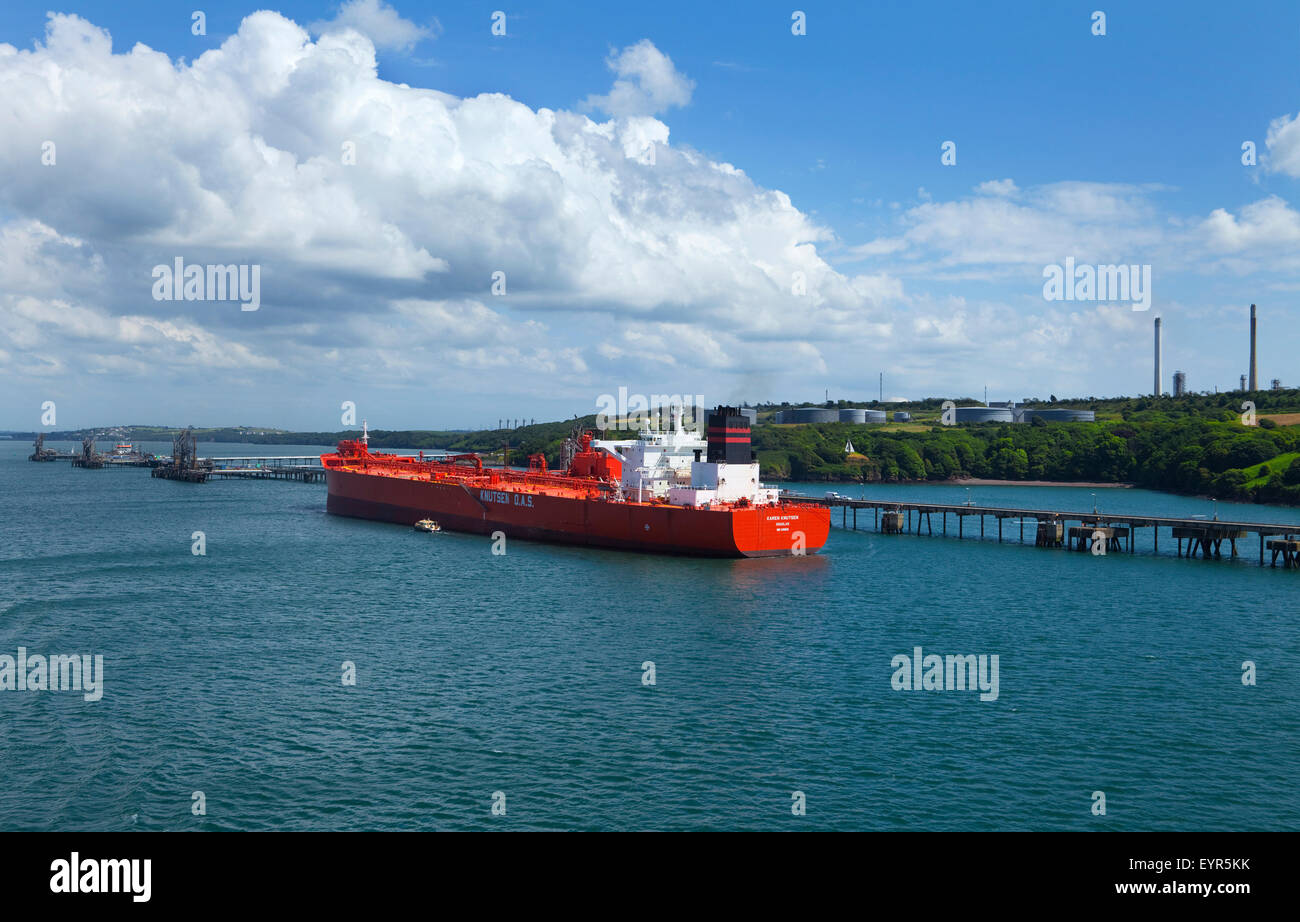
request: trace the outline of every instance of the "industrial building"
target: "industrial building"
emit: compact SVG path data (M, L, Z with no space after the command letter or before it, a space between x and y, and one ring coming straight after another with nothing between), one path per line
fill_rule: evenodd
M1239 377L1239 392L1255 392L1259 387L1257 359L1258 323L1257 305L1251 303L1249 315L1249 349L1248 372ZM1157 316L1154 320L1154 391L1157 396L1162 395L1161 383L1162 369L1162 320ZM1179 371L1173 376L1173 397L1182 397L1188 394L1185 372Z

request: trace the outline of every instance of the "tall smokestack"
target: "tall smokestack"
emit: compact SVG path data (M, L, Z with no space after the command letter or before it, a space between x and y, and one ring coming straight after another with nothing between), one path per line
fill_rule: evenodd
M1158 397L1162 395L1162 320L1158 315L1154 320L1154 395Z
M1250 353L1249 376L1249 389L1252 393L1257 390L1257 365L1256 358L1257 324L1256 305L1251 303L1250 310Z

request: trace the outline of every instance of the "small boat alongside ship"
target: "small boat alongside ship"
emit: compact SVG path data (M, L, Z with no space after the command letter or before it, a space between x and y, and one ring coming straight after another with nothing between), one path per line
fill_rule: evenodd
M441 528L437 522L431 519L426 518L418 521L414 524L414 528L419 531L432 533L441 531Z
M461 454L435 460L369 451L367 430L360 439L339 441L336 452L321 455L327 483L327 511L332 514L411 525L436 514L440 529L656 553L724 557L800 556L817 552L828 540L830 509L786 497L759 482L759 465L751 452L749 422L735 407L719 407L709 416L706 437L682 428L680 413L674 413L667 431L642 430L637 439L604 441L585 431L566 446L569 460L563 470L549 470L544 455L531 455L527 470L487 467L478 454Z

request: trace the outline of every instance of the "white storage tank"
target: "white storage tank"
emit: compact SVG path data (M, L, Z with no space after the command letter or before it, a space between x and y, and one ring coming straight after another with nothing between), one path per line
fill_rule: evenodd
M816 424L837 422L840 418L837 410L821 408L797 408L788 412L787 421L795 423Z
M1009 423L1013 422L1013 415L1010 409L1005 408L978 406L971 407L956 407L955 412L955 422L960 423L987 423L1004 422Z

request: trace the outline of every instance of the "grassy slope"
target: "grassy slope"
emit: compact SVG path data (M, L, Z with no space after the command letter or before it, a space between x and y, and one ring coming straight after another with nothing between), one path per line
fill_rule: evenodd
M1294 460L1300 457L1300 452L1287 452L1279 455L1266 461L1243 469L1250 479L1243 485L1246 489L1264 485L1273 473L1285 472ZM1261 476L1260 471L1266 464L1269 469L1269 473Z

